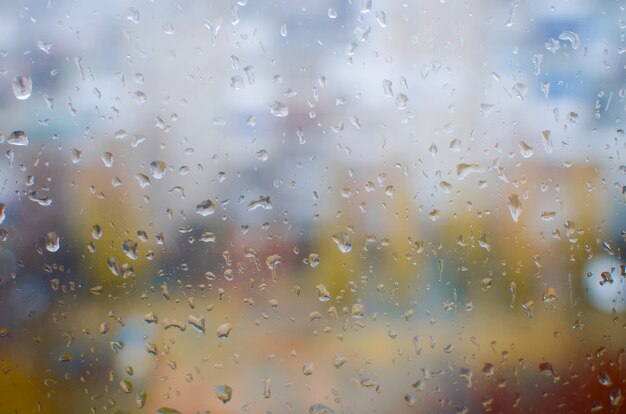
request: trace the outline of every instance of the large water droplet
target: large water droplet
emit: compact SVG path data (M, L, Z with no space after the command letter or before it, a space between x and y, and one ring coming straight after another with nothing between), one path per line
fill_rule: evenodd
M12 85L13 92L15 96L18 100L26 100L31 96L32 92L32 79L28 76L22 75L18 75L13 78Z
M20 130L16 130L11 133L6 142L9 144L19 146L25 146L29 145L29 139L25 132Z
M484 172L484 168L477 164L471 164L461 163L457 165L457 177L461 180L462 180L468 176L473 173L482 173Z
M135 177L138 183L142 189L147 187L150 185L150 181L149 177L144 174L140 173L136 173Z
M255 209L260 208L267 210L271 210L272 208L272 203L269 196L259 196L259 198L250 202L249 203L247 207L249 212L250 211L255 210Z
M219 325L216 331L217 337L223 339L228 338L229 335L232 329L232 324L228 323L224 323L220 325Z
M337 246L341 252L346 253L350 252L352 248L352 242L351 238L347 233L343 232L339 232L332 235L332 239Z
M514 194L508 198L508 205L509 211L514 222L518 222L520 216L522 211L522 205L518 195Z
M331 298L330 294L325 284L318 284L316 288L318 296L318 299L323 302L329 301Z
M196 213L202 216L207 216L213 214L216 210L217 207L213 201L209 199L208 199L201 201L196 207Z
M135 242L131 240L125 240L122 244L122 248L127 257L135 261L138 257L138 244Z

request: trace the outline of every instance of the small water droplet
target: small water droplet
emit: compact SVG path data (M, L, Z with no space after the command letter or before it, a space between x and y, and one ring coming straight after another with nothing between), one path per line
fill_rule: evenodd
M570 42L571 45L573 49L578 49L580 45L580 39L577 33L570 31L564 31L559 35L559 39L562 40Z
M52 45L53 47L52 43L49 43L42 40L39 40L37 43L37 47L42 51L47 54L49 54L51 53Z
M529 158L533 156L534 154L534 149L524 141L519 141L518 145L520 149L520 154L521 154L523 158Z
M60 246L60 240L58 235L54 232L48 232L46 235L46 249L51 252L56 252L59 250Z
M270 105L270 113L275 116L278 117L284 117L288 116L289 112L287 105L279 101L273 101L275 102Z
M173 408L167 407L162 407L157 410L156 414L182 414L181 412Z
M335 411L329 407L323 404L317 403L319 404L314 404L310 406L309 410L309 414L335 414Z
M156 179L161 179L165 176L166 172L166 164L164 161L156 160L152 162L151 162L149 167L152 177Z
M225 404L229 402L231 400L232 396L232 389L230 386L226 385L220 385L215 388L217 398Z

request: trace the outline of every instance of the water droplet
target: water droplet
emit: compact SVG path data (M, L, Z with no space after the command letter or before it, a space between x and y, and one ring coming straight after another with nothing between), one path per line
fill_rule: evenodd
M118 259L112 256L111 256L107 258L107 265L109 269L115 276L119 276L120 274L120 268Z
M512 88L517 98L525 102L528 91L528 86L520 82L516 82L513 86Z
M71 159L74 164L75 162L75 164L80 162L82 157L82 152L76 148L72 148L71 153Z
M232 389L230 386L226 385L220 385L215 388L217 398L225 404L229 402L231 400L232 396Z
M220 325L219 325L216 331L217 337L223 339L228 338L230 333L232 329L232 324L230 323L224 323Z
M312 362L308 362L303 365L302 370L303 375L308 376L312 375L314 370L314 365Z
M215 204L212 200L208 199L201 201L196 207L196 213L202 216L208 216L212 214L216 211L217 208Z
M102 234L102 228L100 225L96 224L92 226L91 231L91 236L95 239L97 240L101 238Z
M365 306L361 303L356 303L352 305L351 310L350 312L352 317L356 319L360 319L364 317L365 313Z
M273 101L275 102L270 105L270 113L275 116L278 117L284 117L288 116L289 112L287 105L279 101Z
M559 40L569 41L573 49L578 49L580 45L580 39L577 33L570 31L563 31L559 36Z
M337 246L341 252L346 253L350 252L352 248L352 242L351 238L347 233L343 232L339 232L332 235L332 239Z
M392 82L389 80L383 80L382 83L383 89L385 96L389 97L393 97L394 95L392 87Z
M520 154L521 154L523 158L529 158L533 156L534 154L534 149L530 146L524 141L519 141L518 145L520 149Z
M54 232L48 232L45 237L46 241L46 249L51 252L56 252L59 250L60 246L60 240L58 235Z
M149 177L144 174L140 173L136 173L135 177L138 183L142 189L147 187L151 184L150 181Z
M329 407L323 404L314 404L310 406L309 410L309 414L335 414L335 411Z
M495 106L494 104L481 103L479 107L480 107L480 110L481 116L485 117L489 115L493 110Z
M49 54L51 53L52 45L53 47L52 43L44 42L43 40L39 40L37 43L37 47L42 51L47 54Z
M182 414L181 412L173 408L167 407L162 407L157 410L156 414Z
M135 242L131 240L125 240L122 244L122 248L127 257L128 257L133 260L136 260L138 256L138 244Z
M265 399L267 399L271 397L271 388L272 382L270 378L265 378L263 382L264 382L264 389L263 394Z
M431 221L437 221L440 216L440 212L438 209L434 209L428 213L428 216Z
M336 10L333 8L329 8L328 11L328 16L330 19L334 19L337 18L338 15Z
M551 138L551 134L550 130L545 130L541 132L541 136L544 147L546 153L552 153L553 149L553 146Z
M29 200L33 201L44 207L49 206L52 204L53 200L47 196L38 194L36 191L30 191L28 195Z
M336 354L333 359L333 366L338 369L341 367L347 362L347 358L344 356L340 354Z
M147 398L147 393L145 392L143 392L136 395L135 401L137 408L143 408L145 405Z
M379 10L375 12L376 19L379 25L383 28L387 27L386 16L385 12Z
M113 154L109 152L104 152L102 155L101 159L106 168L112 168L114 160Z
M141 105L145 103L147 100L146 94L142 91L139 90L134 92L133 97L134 100L137 105Z
M411 394L405 394L404 399L407 405L410 406L414 406L416 402L416 401L415 397Z
M269 196L262 196L262 195L257 199L249 202L247 208L249 212L258 208L261 208L265 210L271 210L272 208L272 203Z
M288 32L286 23L283 23L280 28L280 33L282 37L287 37Z
M314 253L310 253L312 254L309 254L308 258L305 259L305 263L309 264L310 267L314 268L319 265L320 262L319 255Z
M132 393L133 387L133 385L131 381L127 379L121 379L119 383L119 388L121 392L125 394L129 394Z
M231 77L230 87L236 90L240 90L241 89L245 86L243 78L239 75L235 75Z
M122 350L124 347L124 342L122 341L116 340L110 342L110 347L114 354L118 354L120 350Z
M398 93L395 98L395 102L397 109L401 110L406 109L407 105L406 105L409 99L406 95L402 93Z
M508 208L511 216L514 222L518 222L520 216L522 212L522 205L518 196L519 195L513 194L508 198Z
M539 369L542 374L552 377L555 383L559 381L560 377L558 375L550 362L543 362L539 364Z
M534 305L534 301L530 300L524 302L521 306L525 312L527 317L530 318L532 318L533 314L532 309Z
M542 298L543 302L553 302L558 300L555 289L551 287L547 287L544 291L542 295Z
M476 164L471 164L461 163L457 165L457 177L461 180L462 180L468 176L473 173L484 173L485 170L480 165Z
M29 145L29 139L25 132L20 130L17 130L12 132L9 136L6 141L9 144L19 146L25 146Z
M600 286L602 286L608 283L608 284L612 284L614 281L610 272L606 271L604 271L600 273L601 281L599 282Z
M317 292L319 301L325 302L330 300L331 298L330 294L328 290L324 284L320 284L316 286L316 288Z
M166 172L166 163L163 161L158 160L151 162L149 167L152 177L156 179L161 179L165 176Z
M13 92L15 96L18 100L26 100L31 96L32 92L32 79L28 76L22 75L18 75L13 78L12 85Z
M193 315L189 315L188 318L188 322L191 326L195 328L198 333L204 334L205 332L205 319L202 317L198 317Z
M621 406L623 402L623 398L622 393L620 388L615 387L610 391L609 396L611 404L614 407L619 407Z

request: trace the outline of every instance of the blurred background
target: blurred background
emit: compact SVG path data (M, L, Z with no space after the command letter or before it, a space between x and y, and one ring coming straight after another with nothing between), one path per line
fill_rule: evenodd
M307 0L283 2L225 1L129 1L13 0L0 3L0 239L0 413L182 413L569 412L624 413L626 324L624 132L626 15L623 1L449 1Z

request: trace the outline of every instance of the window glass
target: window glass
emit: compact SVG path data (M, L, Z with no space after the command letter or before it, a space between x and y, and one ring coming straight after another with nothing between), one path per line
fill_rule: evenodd
M626 16L623 1L519 1L473 0L127 1L24 0L0 2L0 392L0 413L400 413L563 412L618 413L624 411L626 320L624 133Z

